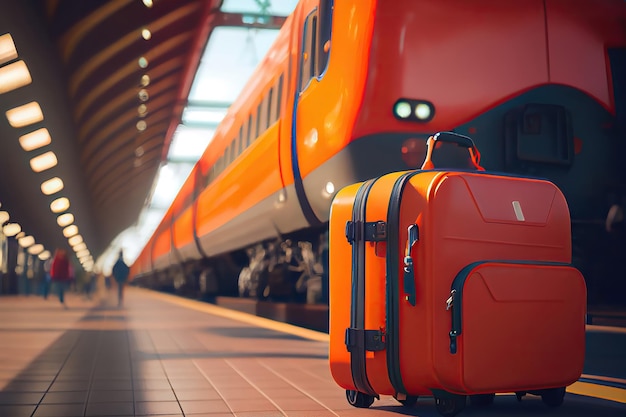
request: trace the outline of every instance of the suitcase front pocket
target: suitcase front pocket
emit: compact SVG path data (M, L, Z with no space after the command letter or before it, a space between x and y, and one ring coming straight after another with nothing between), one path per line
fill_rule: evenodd
M577 269L565 264L508 262L495 261L472 264L462 270L454 280L450 297L447 301L447 306L452 315L450 337L450 355L459 355L463 384L469 392L498 392L527 390L546 387L566 386L577 380L581 374L584 358L586 294L584 279Z

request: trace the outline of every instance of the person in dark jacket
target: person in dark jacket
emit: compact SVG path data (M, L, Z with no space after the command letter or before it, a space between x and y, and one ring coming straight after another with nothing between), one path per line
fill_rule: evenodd
M42 291L43 289L43 299L47 299L50 291L51 283L51 265L54 257L50 257L45 261L43 266L44 270L44 279L42 284L43 286Z
M117 284L118 288L118 305L120 308L123 304L123 297L124 287L127 281L129 274L130 270L124 261L123 256L123 251L120 250L118 259L114 265L112 270L112 274Z
M57 249L56 251L50 267L50 273L51 283L54 283L58 291L59 300L65 309L66 307L64 296L65 292L73 278L73 271L65 249Z

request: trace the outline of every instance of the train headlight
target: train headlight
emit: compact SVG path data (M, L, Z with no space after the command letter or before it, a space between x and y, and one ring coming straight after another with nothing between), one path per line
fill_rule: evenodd
M407 101L403 101L401 100L396 103L394 107L394 112L395 116L401 119L405 119L409 117L411 114L411 106Z
M393 111L394 117L400 120L405 121L427 122L431 120L434 116L435 111L434 106L432 103L425 100L419 100L407 99L401 98L394 104Z
M327 182L325 185L323 190L322 191L322 196L326 198L331 198L334 194L336 188L333 182Z
M432 113L431 108L427 103L418 103L415 108L414 115L421 121L429 120Z

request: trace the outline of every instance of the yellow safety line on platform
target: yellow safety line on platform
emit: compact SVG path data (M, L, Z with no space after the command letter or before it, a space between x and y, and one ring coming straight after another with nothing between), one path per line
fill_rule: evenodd
M626 328L622 327L609 326L591 325L586 325L586 331L589 332L611 333L626 333Z
M567 388L567 392L574 394L598 398L622 403L626 403L626 390L619 388L578 381Z
M183 298L179 296L172 295L149 290L141 289L149 292L153 296L167 302L206 313L212 314L256 325L270 329L294 335L311 340L323 342L329 342L329 335L325 333L307 329L285 323L279 322L265 318L242 312L228 309L203 302Z
M583 374L582 373L581 378L585 378L589 379L594 380L619 384L626 386L626 379L612 377L595 375Z

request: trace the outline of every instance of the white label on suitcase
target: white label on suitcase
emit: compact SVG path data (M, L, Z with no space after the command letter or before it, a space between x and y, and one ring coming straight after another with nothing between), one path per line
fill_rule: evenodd
M513 201L512 203L515 214L518 221L525 221L525 218L522 210L521 205L519 201Z

